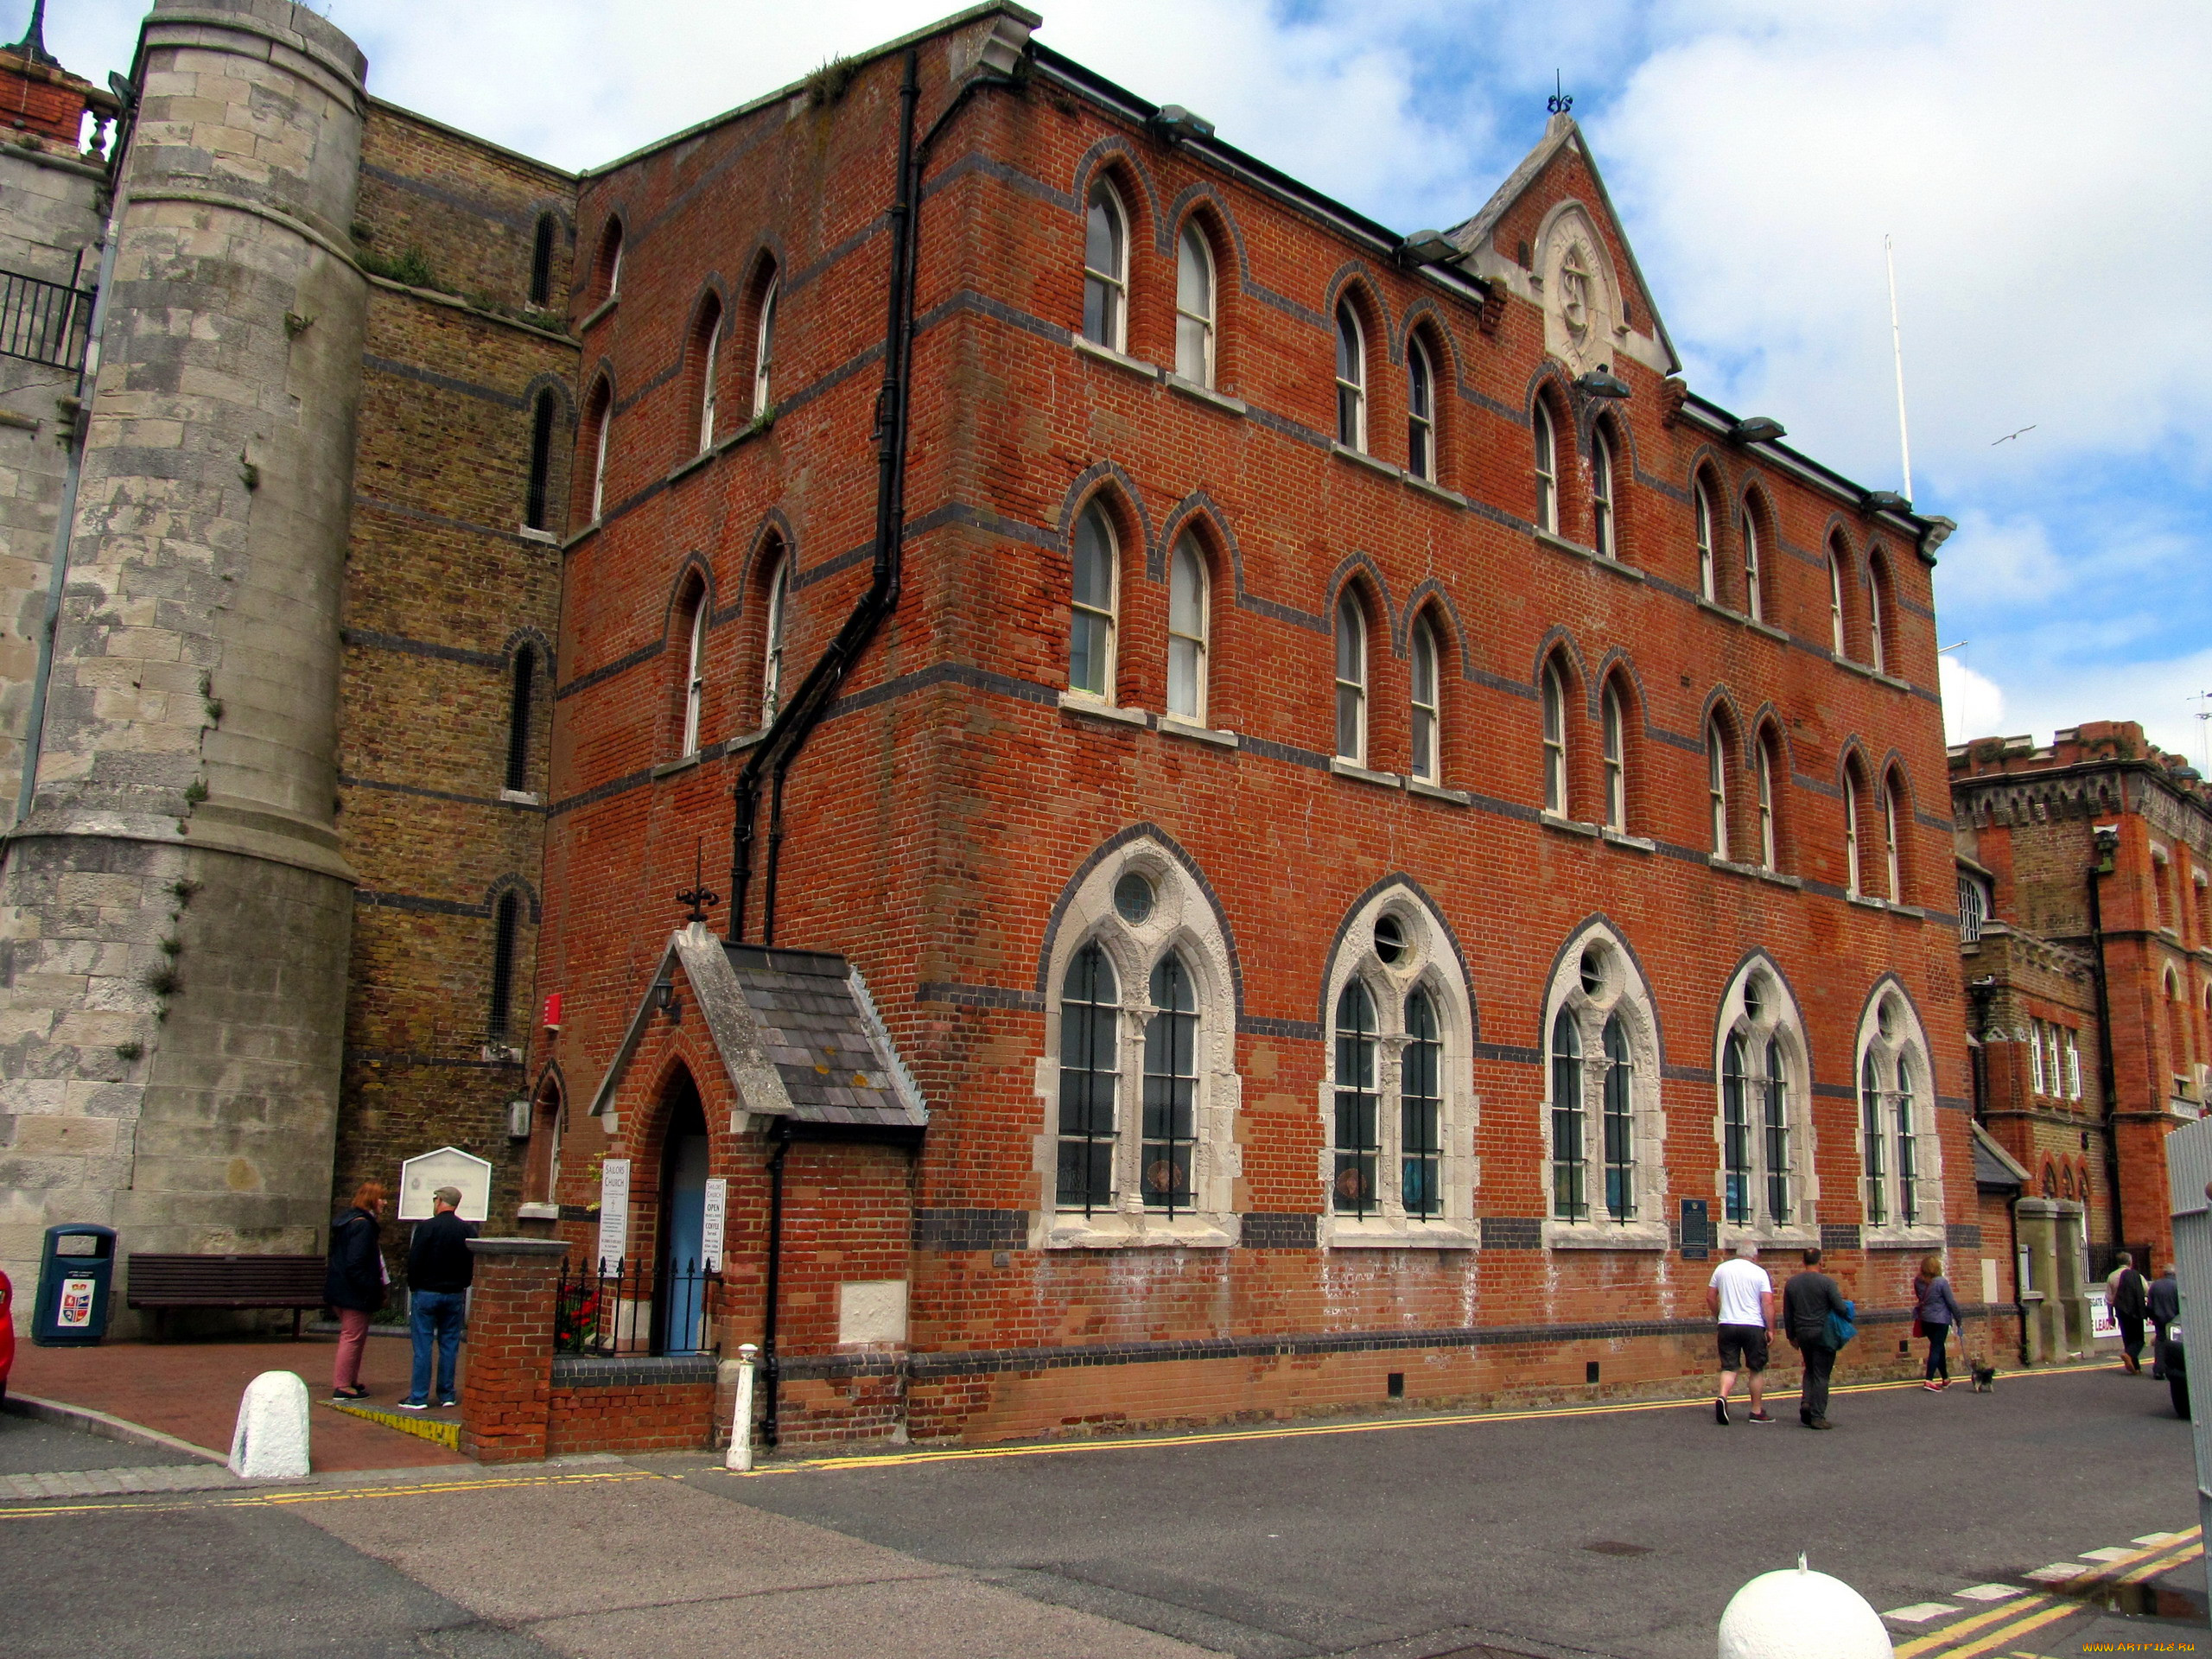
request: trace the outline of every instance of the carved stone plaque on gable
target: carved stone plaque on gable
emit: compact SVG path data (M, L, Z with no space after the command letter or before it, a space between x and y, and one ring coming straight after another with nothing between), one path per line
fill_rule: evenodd
M1623 343L1618 321L1618 283L1606 250L1588 213L1578 203L1566 203L1554 209L1543 230L1537 269L1541 273L1545 308L1547 350L1566 363L1573 375L1611 366Z

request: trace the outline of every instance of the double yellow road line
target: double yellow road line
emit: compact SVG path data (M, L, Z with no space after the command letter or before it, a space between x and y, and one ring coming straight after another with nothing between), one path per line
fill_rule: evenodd
M224 1507L276 1507L366 1498L420 1496L534 1486L560 1486L589 1482L635 1481L664 1478L650 1471L626 1469L562 1475L513 1477L301 1490L266 1489L243 1494L220 1491L155 1503L137 1502L125 1494L71 1502L0 1506L0 1521L99 1512L149 1513Z
M2138 1584L2203 1554L2199 1529L2193 1529L2068 1580L2059 1594L2027 1594L1893 1647L1894 1659L1980 1659L2031 1632L2094 1607L2086 1599L2101 1587Z

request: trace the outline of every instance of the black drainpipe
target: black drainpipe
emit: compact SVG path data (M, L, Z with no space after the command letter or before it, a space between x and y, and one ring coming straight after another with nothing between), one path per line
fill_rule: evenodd
M2100 877L2113 873L2118 836L2116 826L2094 826L2092 832L2098 859L2088 869L2087 879L2090 929L2093 945L2093 971L2100 1027L2100 1082L2105 1096L2104 1141L2114 1249L2127 1249L2116 1139L2117 1098L2104 936L2101 923Z
M775 1128L776 1147L767 1166L770 1180L770 1205L762 1351L766 1390L763 1428L766 1443L772 1448L779 1440L779 1363L778 1354L778 1322L785 1161L791 1145L782 1120L779 1120Z
M918 94L917 51L906 53L900 92L901 118L896 196L891 212L893 237L884 376L874 413L880 455L873 579L844 625L749 756L736 781L729 943L744 944L762 779L769 778L770 819L762 899L761 944L773 945L786 774L798 753L833 704L842 681L882 623L896 608L900 591L911 361L914 318L920 173L932 143L973 93L986 87L1016 85L1011 78L988 72L969 77L917 144L913 129Z

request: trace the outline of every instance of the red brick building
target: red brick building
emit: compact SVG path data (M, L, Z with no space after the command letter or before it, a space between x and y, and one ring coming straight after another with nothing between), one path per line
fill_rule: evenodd
M2069 1299L2102 1279L2120 1248L2168 1264L2172 1246L2164 1135L2203 1112L2208 1074L2208 1003L2212 989L2212 807L2196 768L2147 743L2136 722L2095 722L2059 731L2047 748L2025 737L1979 739L1950 750L1961 909L1977 938L1961 946L1982 1052L1984 1122L2027 1175L2021 1204L2024 1247L2048 1264L2030 1267L2030 1301Z
M582 177L573 327L583 347L536 972L560 1018L535 1044L534 1185L577 1244L680 1258L727 1193L717 1338L774 1341L784 1437L1001 1435L1416 1400L1546 1398L1683 1379L1708 1369L1708 1254L1749 1231L1779 1273L1816 1243L1874 1320L1862 1356L1894 1357L1912 1265L1929 1249L1981 1255L1954 893L1929 569L1948 524L1861 488L1690 392L1580 131L1561 117L1480 213L1446 234L1402 238L1028 39L1033 16L986 5ZM673 932L703 867L711 922ZM746 796L759 801L735 880L727 855ZM918 189L905 200L897 157L910 119ZM915 234L911 306L894 280L905 230Z

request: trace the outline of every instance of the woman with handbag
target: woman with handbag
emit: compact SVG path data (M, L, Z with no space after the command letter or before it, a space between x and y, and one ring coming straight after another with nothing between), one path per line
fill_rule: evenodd
M334 1365L333 1400L346 1401L368 1397L359 1380L372 1315L385 1304L388 1274L379 1248L380 1217L386 1196L383 1184L371 1180L359 1186L352 1205L333 1219L324 1300L335 1311L341 1328Z
M1943 1273L1941 1255L1932 1253L1923 1258L1914 1283L1914 1335L1925 1337L1929 1345L1923 1387L1939 1392L1951 1385L1946 1347L1952 1331L1962 1328L1962 1312Z

